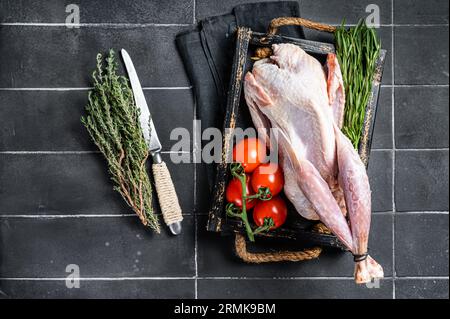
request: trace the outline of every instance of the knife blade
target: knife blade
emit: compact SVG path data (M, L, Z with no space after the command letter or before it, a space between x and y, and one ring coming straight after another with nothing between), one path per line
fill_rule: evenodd
M177 235L181 233L181 225L182 217L181 210L176 192L169 172L166 165L163 161L161 155L161 151L162 147L157 134L146 99L135 68L130 56L126 50L122 48L121 53L129 78L136 105L140 111L139 121L143 132L143 136L148 145L149 152L152 157L153 163L152 167L155 181L156 189L164 220L173 234Z
M136 71L133 63L129 55L126 50L122 49L121 52L130 81L135 100L136 105L140 110L140 115L139 119L141 127L142 128L144 137L148 144L150 153L157 153L161 151L162 147L157 134L143 91Z

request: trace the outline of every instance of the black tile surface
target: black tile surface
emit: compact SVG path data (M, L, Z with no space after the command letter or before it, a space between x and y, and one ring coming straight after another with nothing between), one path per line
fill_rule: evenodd
M372 210L375 212L384 212L392 210L392 151L372 151L370 156L368 172L370 185L372 193Z
M327 0L303 0L299 1L302 14L305 18L324 23L333 24L341 24L344 19L346 24L356 24L360 19L365 18L372 12L372 6L375 5L379 7L380 20L380 24L391 24L391 0L378 0L374 1L366 0Z
M137 298L150 299L156 299L177 298L190 299L194 298L194 280L171 279L167 280L104 280L90 281L84 280L80 281L80 288L67 289L65 280L52 281L46 280L32 281L28 280L22 281L0 280L0 299L51 299L55 298L62 299L84 299L88 298L113 299L133 299Z
M0 128L2 136L0 146L1 151L40 151L96 150L95 146L90 140L87 130L83 129L80 118L84 113L83 109L87 102L87 91L0 91Z
M255 299L312 299L333 298L338 299L347 298L352 299L371 298L382 298L380 299L392 298L392 280L384 280L380 281L379 288L368 288L364 285L355 285L352 279L342 280L272 280L267 279L247 280L219 280L199 280L198 284L199 292L199 298L205 298L244 299L248 298Z
M213 189L209 186L206 173L206 164L202 163L198 163L196 166L196 192L197 192L195 209L198 215L204 214L208 214L209 210L211 206L211 200Z
M67 278L66 265L74 264L79 266L81 278L95 277L107 278L122 277L177 276L193 276L195 272L194 257L194 231L193 218L185 217L184 224L185 231L175 241L164 226L160 235L155 234L148 228L144 227L136 217L113 217L109 218L61 218L51 219L43 218L39 219L21 218L0 218L0 247L2 254L2 258L0 262L0 273L3 278L24 277Z
M100 154L0 154L0 214L12 214L16 215L35 214L128 214L133 212L125 203L119 194L113 190L113 185L109 178L106 165ZM163 158L166 162L173 178L176 190L180 193L180 204L184 213L193 212L193 180L194 173L193 164L180 164L176 165L171 162L169 154L164 154Z
M449 92L448 87L401 87L395 89L395 124L396 148L441 148L449 146L448 122L449 122Z
M111 0L77 0L74 4L78 5L80 12L80 23L135 23L190 24L193 20L193 0L166 0L164 6L159 5L159 1L135 0L131 1ZM0 3L0 22L7 23L27 22L30 23L65 23L67 15L66 8L71 2L55 0L28 0L24 1L12 0L2 0Z
M394 27L394 38L395 80L395 84L449 84L449 30L448 26L426 27Z
M45 154L37 156L30 155L0 154L0 178L1 182L0 205L2 214L72 214L131 213L130 209L122 201L120 195L113 190L109 179L104 161L99 154L67 155L59 154L51 155Z
M160 140L164 150L169 151L183 151L192 152L193 148L192 144L194 112L194 103L192 90L155 90L145 91L147 102ZM179 131L183 131L183 138L187 137L181 149L179 145L174 149L171 148L181 140L181 136L178 135Z
M81 116L85 115L84 108L87 103L88 91L82 90L78 91L0 91L0 131L2 135L0 142L0 151L86 151L97 150L80 120ZM170 134L174 128L183 128L188 130L192 136L193 105L192 92L188 89L181 90L146 90L145 94L164 151L170 151L172 146L179 140L170 140ZM167 114L170 114L171 121L166 121Z
M396 293L396 298L401 299L449 299L449 279L402 279L396 281L395 287Z
M159 1L79 0L82 28L69 30L64 26L67 2L54 0L0 0L0 139L0 298L189 298L200 297L247 298L392 298L394 294L398 298L448 298L448 0L388 0L298 0L302 16L319 22L337 24L344 18L350 24L367 15L366 8L368 4L378 4L382 26L379 30L383 48L388 50L373 145L378 151L372 152L369 173L372 190L373 216L370 245L371 253L383 266L387 277L378 289L355 285L352 280L353 264L351 255L327 249L319 259L307 262L257 265L246 264L233 255L232 239L206 232L206 213L210 204L210 189L201 170L202 164L172 164L169 154L165 154L185 216L183 236L172 238L163 225L163 233L157 236L144 228L134 216L113 216L133 213L114 191L101 155L83 152L96 150L79 121L86 99L86 90L54 91L47 88L89 88L97 52L125 48L130 52L144 87L189 87L188 80L174 44L174 35L191 27L194 18L198 21L207 16L230 12L235 5L263 0L179 0ZM191 90L145 90L163 145L167 151L176 141L169 141L172 128L182 127L191 132L193 99ZM66 265L79 263L82 280L80 289L67 289L64 282ZM395 94L395 119L396 165L392 168L392 89ZM308 31L307 36L311 39L331 41L331 35ZM395 169L395 214L392 214L392 173ZM37 91L7 91L3 88L41 88ZM435 151L407 151L408 148L441 148ZM28 276L29 280L1 280ZM193 212L200 214L196 228ZM91 214L107 214L115 217L98 217ZM90 217L68 217L84 213ZM396 86L391 88L393 72ZM261 242L256 248L268 248ZM277 245L281 247L293 249L291 245ZM440 213L421 213L432 210ZM62 216L49 218L49 214ZM200 276L196 285L196 272Z
M348 0L302 0L298 2L300 6L300 15L305 18L323 23L334 24L341 24L343 19L346 19L346 23L352 24L357 22L361 18L365 18L368 14L366 11L367 6L371 4L375 4L379 6L380 10L380 20L381 24L387 24L391 23L391 0L385 0L370 1ZM218 0L196 0L196 6L197 18L201 19L209 16L228 13L237 5L246 3L263 2L267 1L243 0L220 1Z
M181 31L183 27L167 27L163 28L151 26L145 27L102 27L71 29L65 27L25 26L1 26L0 31L0 54L3 58L0 62L0 87L38 87L42 88L63 87L86 87L91 85L90 77L95 67L97 52L107 52L111 47L117 51L125 47L132 58L140 79L142 86L187 86L188 82L182 64L175 47L174 36ZM122 67L118 71L122 73Z
M449 219L448 215L437 214L407 215L398 214L395 218L395 241L396 263L396 272L397 276L449 276L449 271L448 263L449 259Z
M387 51L386 53L383 71L382 80L382 85L388 85L392 84L392 55L393 50L392 45L392 27L381 27L377 29L377 33L379 37L381 44L381 48Z
M199 218L199 225L198 252L198 271L200 276L205 277L262 277L266 278L281 277L318 277L327 276L350 277L353 275L354 263L351 255L342 251L330 250L323 252L318 259L302 262L293 262L258 264L247 264L234 255L233 248L233 239L228 237L221 237L219 234L206 232L206 218ZM389 277L392 273L392 215L380 215L374 214L372 220L371 233L369 241L370 245L371 255L384 267L385 275ZM293 245L279 245L271 247L278 250L293 249ZM249 250L263 251L261 245L257 246L250 245Z
M396 151L396 158L395 196L397 211L426 211L441 210L448 211L449 207L449 199L448 195L449 187L449 155L448 151Z
M397 24L449 24L449 1L445 0L429 0L425 1L419 0L394 0L394 22Z
M372 149L388 149L392 148L392 88L388 87L382 87L380 92L375 123L374 133L372 143Z

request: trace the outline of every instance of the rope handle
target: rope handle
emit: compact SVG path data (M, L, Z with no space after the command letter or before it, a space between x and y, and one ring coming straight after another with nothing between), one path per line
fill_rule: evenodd
M237 255L244 261L248 263L261 263L276 262L289 261L294 262L310 260L319 257L322 251L322 247L316 247L304 249L300 251L285 251L262 253L252 253L247 250L247 244L244 235L236 233L235 240L235 250ZM323 224L319 223L314 226L314 230L319 233L329 234L331 233Z
M305 19L296 17L279 17L271 20L267 33L269 36L274 35L277 33L279 27L284 26L300 26L315 30L333 33L336 31L336 27L329 25L320 23Z
M166 225L170 225L177 222L183 221L182 212L175 189L168 169L164 161L157 164L153 164L152 167L155 183L157 193L164 221L165 221Z
M277 33L279 27L284 26L300 26L315 30L333 33L335 32L337 28L333 26L316 22L309 20L301 18L295 17L280 17L272 20L269 25L266 35L260 39L260 43L265 44L269 44L269 39ZM255 60L266 58L272 55L272 49L268 47L258 47L255 52L255 56L252 58Z

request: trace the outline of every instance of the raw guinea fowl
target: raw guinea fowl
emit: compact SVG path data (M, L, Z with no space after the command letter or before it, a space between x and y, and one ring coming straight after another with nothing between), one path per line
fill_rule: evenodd
M375 278L383 277L383 268L367 254L371 214L371 199L370 188L365 167L351 143L341 131L343 120L345 99L341 71L335 55L330 53L325 67L299 47L291 44L273 45L273 54L270 58L261 60L255 63L252 72L248 72L245 77L244 88L245 96L255 127L261 132L273 128L278 132L279 159L285 175L285 194L302 216L308 219L321 220L355 256L355 279L357 283L366 283Z

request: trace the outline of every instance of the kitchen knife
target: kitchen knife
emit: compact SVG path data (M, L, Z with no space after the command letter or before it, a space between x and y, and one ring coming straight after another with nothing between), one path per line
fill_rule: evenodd
M153 162L152 167L156 189L164 221L168 226L171 232L175 235L180 234L182 229L181 222L183 218L177 195L168 169L161 156L161 151L162 147L157 135L153 121L138 77L132 61L126 50L122 49L121 52L131 85L136 105L140 110L140 115L139 119L143 134L149 148L149 152L152 157Z

